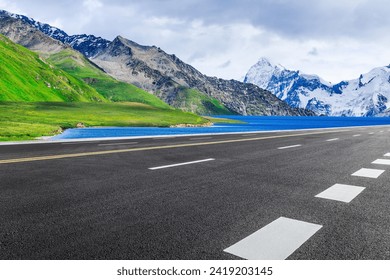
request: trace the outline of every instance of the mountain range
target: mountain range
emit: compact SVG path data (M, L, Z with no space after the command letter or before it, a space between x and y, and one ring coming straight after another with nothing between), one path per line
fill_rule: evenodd
M143 46L120 36L111 41L92 35L70 35L59 29L24 16L14 14L4 11L0 11L0 33L5 35L13 41L39 53L44 58L66 71L78 74L86 82L93 86L99 83L95 77L90 77L88 73L99 70L119 82L134 86L152 94L173 107L200 114L230 114L253 115L313 115L314 113L309 110L298 108L291 108L286 102L282 101L269 92L255 85L232 80L225 80L207 76L182 61L174 55L168 54L156 46ZM113 96L105 96L109 98L118 98L119 92ZM70 48L79 54L70 52Z
M255 84L271 92L280 99L285 101L291 106L295 108L303 108L313 111L318 115L335 116L380 116L389 115L390 101L390 65L376 68L354 80L348 80L335 84L328 82L316 75L308 75L301 72L289 70L279 64L274 64L265 58L261 58L256 64L251 67L245 77L244 82Z

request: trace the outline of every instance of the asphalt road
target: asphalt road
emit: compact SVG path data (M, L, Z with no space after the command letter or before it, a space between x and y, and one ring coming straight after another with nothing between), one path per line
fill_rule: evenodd
M0 259L241 259L246 257L226 252L226 249L269 225L281 217L321 226L318 231L304 239L297 247L289 252L279 240L275 240L276 251L283 251L288 259L390 259L390 165L372 164L377 159L390 159L384 155L390 152L390 126L305 131L183 137L14 145L0 147ZM349 202L321 198L316 196L336 184L344 184L366 188ZM363 168L384 170L377 179L350 175ZM295 241L300 233L288 228L277 233L278 238ZM263 251L262 230L257 244L248 242L259 252ZM272 242L268 242L268 248L273 252ZM274 235L271 229L266 240Z

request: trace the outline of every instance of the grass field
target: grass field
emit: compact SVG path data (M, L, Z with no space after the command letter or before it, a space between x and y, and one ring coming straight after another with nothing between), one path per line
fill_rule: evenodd
M0 102L0 141L32 140L42 136L50 136L58 134L62 130L68 128L74 128L79 123L83 123L86 127L97 126L146 126L167 127L171 125L184 124L193 124L200 125L209 122L209 120L191 113L187 113L174 109L162 109L139 103L107 103L103 104L93 103L74 103L52 102L35 102L31 103L13 102Z

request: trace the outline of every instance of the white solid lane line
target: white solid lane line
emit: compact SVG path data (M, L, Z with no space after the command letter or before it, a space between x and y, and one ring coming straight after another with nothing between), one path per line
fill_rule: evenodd
M326 140L328 142L336 141L340 139L338 138L334 138Z
M296 145L287 146L281 147L276 148L280 150L293 148L297 147L301 147L302 145L301 144L298 144Z
M60 144L64 145L75 145L90 144L95 144L98 142L94 141L80 141L76 142L72 142L66 143L68 142L62 143Z
M174 136L163 136L159 137L151 138L154 140L160 140L173 139L177 137Z
M240 241L224 250L226 252L244 259L253 260L283 260L290 256L295 251L319 230L323 226L302 221L281 217Z
M364 187L340 184L336 184L331 187L317 195L315 197L344 202L348 203L351 201L365 189Z
M213 161L215 160L214 158L210 158L208 159L201 160L195 161L187 162L175 164L162 166L149 168L151 170L155 170L174 167L180 166L193 164L205 162L209 161Z
M213 137L199 137L197 138L192 138L188 139L193 141L196 140L202 140L213 139Z
M388 159L378 159L374 161L373 160L372 164L377 164L386 165L390 165L390 160Z
M109 146L124 145L131 145L138 144L138 142L125 142L121 143L117 143L103 144L98 144L98 146Z
M352 176L356 176L370 178L377 178L386 170L372 169L363 168L352 174L350 175Z

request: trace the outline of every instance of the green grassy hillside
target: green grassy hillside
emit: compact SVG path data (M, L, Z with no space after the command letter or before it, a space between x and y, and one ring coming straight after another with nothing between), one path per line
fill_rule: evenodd
M0 101L26 101L30 102L39 101L85 102L107 102L107 99L102 96L93 88L75 78L63 71L54 68L41 59L37 54L21 46L14 43L0 34Z
M158 98L151 94L133 85L116 80L104 72L94 65L79 53L73 50L69 49L53 55L48 58L49 62L77 78L85 82L95 89L108 100L116 102L135 102L147 104L159 108L169 108L169 106Z
M202 115L232 115L233 113L224 106L217 100L209 97L197 90L184 87L180 87L175 100L175 104L173 106L180 109L192 111Z

